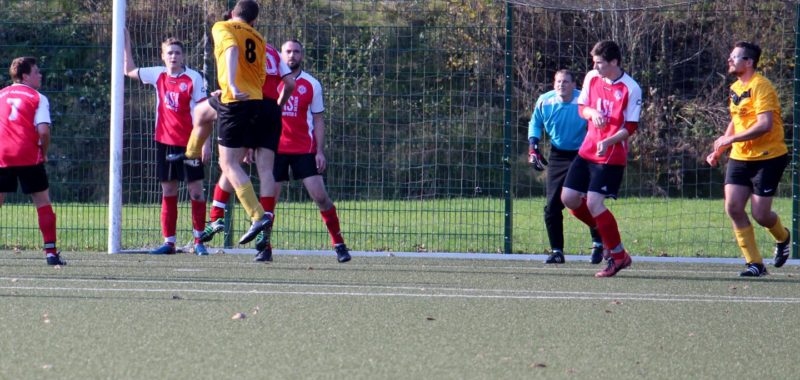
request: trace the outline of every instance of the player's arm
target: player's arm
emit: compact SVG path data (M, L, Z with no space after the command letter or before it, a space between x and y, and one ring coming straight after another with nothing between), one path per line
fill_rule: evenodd
M609 147L626 140L630 135L629 129L627 127L623 127L613 135L610 137L600 141L597 144L597 149L596 154L599 156L603 156Z
M713 145L713 149L711 153L706 156L706 161L710 166L714 167L717 165L719 158L725 150L726 150L732 145L723 143L728 138L733 135L735 130L733 121L731 120L728 124L726 130L723 135L716 139Z
M228 85L233 97L238 100L246 100L249 98L249 94L240 91L236 85L235 79L238 71L238 63L239 51L238 46L234 45L225 50L224 56L226 64L228 68L227 74L228 78Z
M295 80L293 75L289 74L282 77L283 87L281 91L277 100L277 104L281 107L286 103L293 92L295 87Z
M529 153L528 162L532 165L535 170L540 171L544 170L544 168L548 163L541 153L538 144L542 136L542 132L544 124L544 117L541 109L542 99L540 98L537 102L529 124L529 131L528 135L529 141Z
M324 120L323 113L314 113L312 117L313 117L314 129L314 134L316 142L316 146L317 150L315 158L318 173L323 173L327 166L326 158L324 154L325 140L325 125Z
M139 80L138 69L133 59L129 33L126 27L124 30L124 46L123 69L125 74L128 78Z
M42 155L45 161L47 161L47 154L50 142L50 132L49 123L39 123L36 127L37 132L39 136L39 143Z
M582 118L588 121L591 121L595 127L600 128L605 127L607 119L597 110L589 106L579 105L579 113Z

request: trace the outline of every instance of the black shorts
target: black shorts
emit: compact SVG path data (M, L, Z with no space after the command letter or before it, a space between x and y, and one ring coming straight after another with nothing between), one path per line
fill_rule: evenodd
M741 185L750 188L755 195L762 196L771 197L775 195L784 171L789 162L789 155L787 154L782 156L766 160L752 161L747 161L732 159L729 160L726 171L725 184Z
M276 153L279 144L282 128L282 109L278 105L276 100L268 98L264 98L265 108L265 122L264 126L267 130L267 138L266 145L261 147L269 149Z
M211 106L217 110L218 116L218 134L217 138L219 145L230 148L267 148L276 152L280 136L280 130L268 125L267 113L271 102L273 107L278 107L273 100L254 100L226 103L215 101L209 100Z
M157 151L156 160L158 179L163 182L170 181L182 181L191 182L204 179L204 170L203 165L193 166L186 164L182 161L177 161L169 162L165 159L168 154L179 153L184 153L187 147L167 145L156 141Z
M31 194L43 191L49 189L49 183L45 168L43 163L37 165L12 167L0 167L0 193L11 193L16 192L18 181L24 194Z
M590 191L602 194L609 198L617 198L619 189L623 178L625 166L619 165L612 165L592 163L578 156L571 164L565 181L563 187L571 189L582 193L586 193Z
M316 165L315 154L276 154L273 169L273 174L276 182L283 182L289 180L289 170L291 167L292 179L299 180L316 175L320 175L317 170Z

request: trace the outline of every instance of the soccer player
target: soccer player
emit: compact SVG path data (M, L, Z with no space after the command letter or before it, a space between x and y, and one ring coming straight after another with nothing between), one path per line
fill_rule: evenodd
M56 215L52 208L49 195L49 183L44 164L47 160L47 154L50 141L50 116L48 99L37 91L41 86L42 75L38 67L36 58L31 57L19 57L12 61L8 72L14 84L0 90L0 207L4 201L4 193L16 191L18 182L23 192L30 195L37 211L39 227L43 238L47 265L66 265L56 247Z
M252 222L251 226L239 240L239 244L244 244L252 240L261 232L269 233L272 223L272 216L266 213L257 198L252 185L247 174L240 165L249 148L257 149L261 147L277 146L280 131L264 127L267 103L263 98L262 89L265 78L265 58L266 44L260 33L252 27L259 13L259 5L253 0L239 0L231 13L231 19L215 23L212 30L217 66L218 80L221 91L219 98L212 97L208 100L219 104L211 104L218 112L218 142L222 174L231 184L239 200Z
M614 41L599 41L591 51L594 69L586 74L578 101L580 115L588 121L588 131L576 158L571 164L561 194L562 201L572 214L591 228L596 228L600 234L605 250L609 251L607 267L594 275L598 277L611 277L630 265L632 260L624 248L615 218L604 204L606 198L616 198L627 161L628 145L627 140L637 129L641 109L642 97L640 86L621 68L621 50Z
M535 170L542 171L547 165L546 204L544 211L544 220L551 248L551 255L545 260L545 264L564 263L565 259L563 252L564 244L562 211L565 207L561 200L561 190L570 165L575 158L586 134L587 122L579 115L577 99L580 93L576 88L575 76L571 71L563 69L556 72L554 79L554 89L540 96L536 102L529 126L529 161ZM593 244L591 261L594 265L603 260L603 249L601 237L595 228L590 228ZM539 144L544 131L550 137L551 147L549 164L540 152Z
M267 213L274 218L275 196L274 198L275 182L273 174L273 166L281 129L281 108L295 87L295 81L288 66L281 58L278 50L266 43L266 76L262 91L265 100L267 125L265 127L276 131L265 146L259 147L255 152L255 161L260 181L259 192L259 202ZM210 241L214 235L224 229L224 218L226 204L233 190L233 186L225 176L221 176L214 190L212 206L210 213L210 221L201 236L201 240L205 242ZM207 138L210 133L214 121L217 117L217 112L212 106L218 102L212 102L200 105L195 113L195 131L192 138L200 139ZM270 229L260 232L256 240L256 249L260 252L269 247ZM267 251L260 255L266 258ZM277 89L280 84L282 89Z
M747 42L736 42L727 62L729 74L735 75L737 79L730 87L730 100L729 107L731 119L724 134L714 141L713 150L706 159L711 166L716 166L722 153L732 146L726 173L724 189L726 211L732 221L735 237L746 261L746 270L739 274L745 277L756 277L768 274L756 244L754 230L744 209L749 198L751 202L751 214L758 224L766 228L776 241L774 256L774 267L782 267L789 257L791 232L783 226L779 217L772 209L772 203L784 170L790 160L785 142L780 105L776 90L770 81L756 71L761 53L760 46Z
M340 224L335 206L327 193L322 175L327 167L327 162L324 152L325 139L324 108L322 88L318 80L301 69L305 52L302 45L298 40L289 40L282 45L281 56L292 71L296 86L287 103L283 106L282 119L283 125L278 152L275 158L274 174L276 183L275 188L275 201L279 198L281 184L289 179L290 167L293 179L302 180L310 196L318 206L322 219L326 226L337 256L337 261L341 263L348 262L351 258L341 233ZM271 247L267 246L256 258L257 260L271 256Z
M167 154L185 151L192 129L192 110L196 104L206 98L206 92L202 77L199 73L185 66L182 42L174 38L168 38L161 43L161 57L165 66L146 67L138 68L133 59L129 35L125 30L124 69L126 76L152 86L156 89L157 100L155 137L157 150L156 159L157 171L162 190L161 224L164 244L149 253L154 254L174 254L176 250L176 228L178 212L178 182L185 180L190 193L195 255L207 255L208 251L199 238L205 224L206 203L203 188L204 168L200 165L190 165L180 162L166 162ZM206 157L210 156L210 147L206 146Z

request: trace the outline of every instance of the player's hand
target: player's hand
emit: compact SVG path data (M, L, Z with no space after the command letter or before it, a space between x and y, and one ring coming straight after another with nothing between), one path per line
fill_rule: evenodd
M732 138L733 137L727 136L721 136L715 140L713 145L713 149L715 153L720 152L724 150L733 143Z
M323 153L319 152L315 155L315 158L316 166L318 174L322 174L326 169L327 165L326 159Z
M591 120L595 127L601 129L605 127L607 123L607 119L603 114L596 110L594 110Z
M596 151L596 155L599 156L604 156L606 152L608 147L606 141L604 140L600 140L596 145L597 150Z
M537 145L532 145L529 149L529 157L528 161L536 171L543 171L548 164L548 162L541 153Z
M719 156L716 151L713 152L706 156L706 162L712 167L716 167L718 163Z
M251 148L248 148L243 158L242 162L246 164L254 164L256 160L255 159L255 150Z
M213 97L218 97L220 96L222 91L219 89L216 90L210 93L210 96Z

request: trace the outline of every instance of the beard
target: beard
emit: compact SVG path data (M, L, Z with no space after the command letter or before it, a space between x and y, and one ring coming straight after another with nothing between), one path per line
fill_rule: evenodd
M291 71L297 70L301 66L301 62L293 62L295 63L291 63L287 64Z

